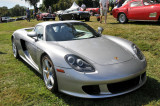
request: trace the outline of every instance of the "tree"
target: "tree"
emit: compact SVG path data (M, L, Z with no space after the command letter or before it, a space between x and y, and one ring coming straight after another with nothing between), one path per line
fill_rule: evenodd
M49 6L53 6L52 5L57 3L59 0L43 0L43 4L44 4L46 8L49 8Z
M30 5L34 6L34 9L37 10L37 3L41 0L26 0L24 1L29 2Z
M1 16L6 16L8 12L8 8L5 6L1 7L0 6L0 10Z

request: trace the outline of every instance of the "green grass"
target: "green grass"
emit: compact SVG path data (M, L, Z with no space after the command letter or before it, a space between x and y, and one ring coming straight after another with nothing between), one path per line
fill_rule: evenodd
M23 21L14 22L6 23L0 23L0 106L13 105L40 105L44 106L49 105L53 106L56 105L71 105L75 106L80 105L78 106L86 105L84 106L101 105L115 105L119 106L120 105L124 106L133 105L152 105L156 106L160 105L160 28L159 24L155 23L135 22L130 22L126 24L120 24L110 15L108 15L107 25L105 24L101 24L97 22L95 17L91 17L91 22L86 22L96 30L99 25L104 28L103 34L116 36L127 39L137 44L144 54L146 58L148 63L147 70L147 75L148 79L145 85L139 89L131 93L116 97L111 98L99 99L86 99L78 98L70 96L60 93L55 94L47 90L41 77L37 72L24 62L22 60L18 60L13 57L12 51L11 40L10 40L12 33L16 30L20 28L33 27L41 21L31 20L31 22Z

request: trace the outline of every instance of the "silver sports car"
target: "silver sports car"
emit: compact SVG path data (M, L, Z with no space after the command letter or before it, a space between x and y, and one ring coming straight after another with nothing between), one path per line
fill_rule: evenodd
M21 58L25 61L41 74L44 78L44 82L47 88L52 91L59 91L69 95L85 98L100 98L111 97L121 95L135 90L142 86L146 81L146 67L147 65L145 57L137 46L131 42L127 40L113 36L107 36L109 35L102 36L101 33L103 30L103 28L99 27L97 32L85 23L77 21L56 21L54 22L45 22L37 24L34 28L27 28L16 30L11 37L13 49L13 53L15 58Z

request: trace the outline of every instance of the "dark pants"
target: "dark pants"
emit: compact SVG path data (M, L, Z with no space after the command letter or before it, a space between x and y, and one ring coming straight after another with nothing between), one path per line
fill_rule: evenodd
M30 21L30 15L27 15L27 21L31 22Z

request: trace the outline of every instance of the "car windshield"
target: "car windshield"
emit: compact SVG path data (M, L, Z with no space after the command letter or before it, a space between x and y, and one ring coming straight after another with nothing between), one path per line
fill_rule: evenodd
M63 41L74 40L87 39L102 36L93 29L91 27L84 23L61 23L59 24L51 24L46 26L46 40L49 41Z
M157 4L159 3L155 1L157 0L143 0L144 5L150 5Z

